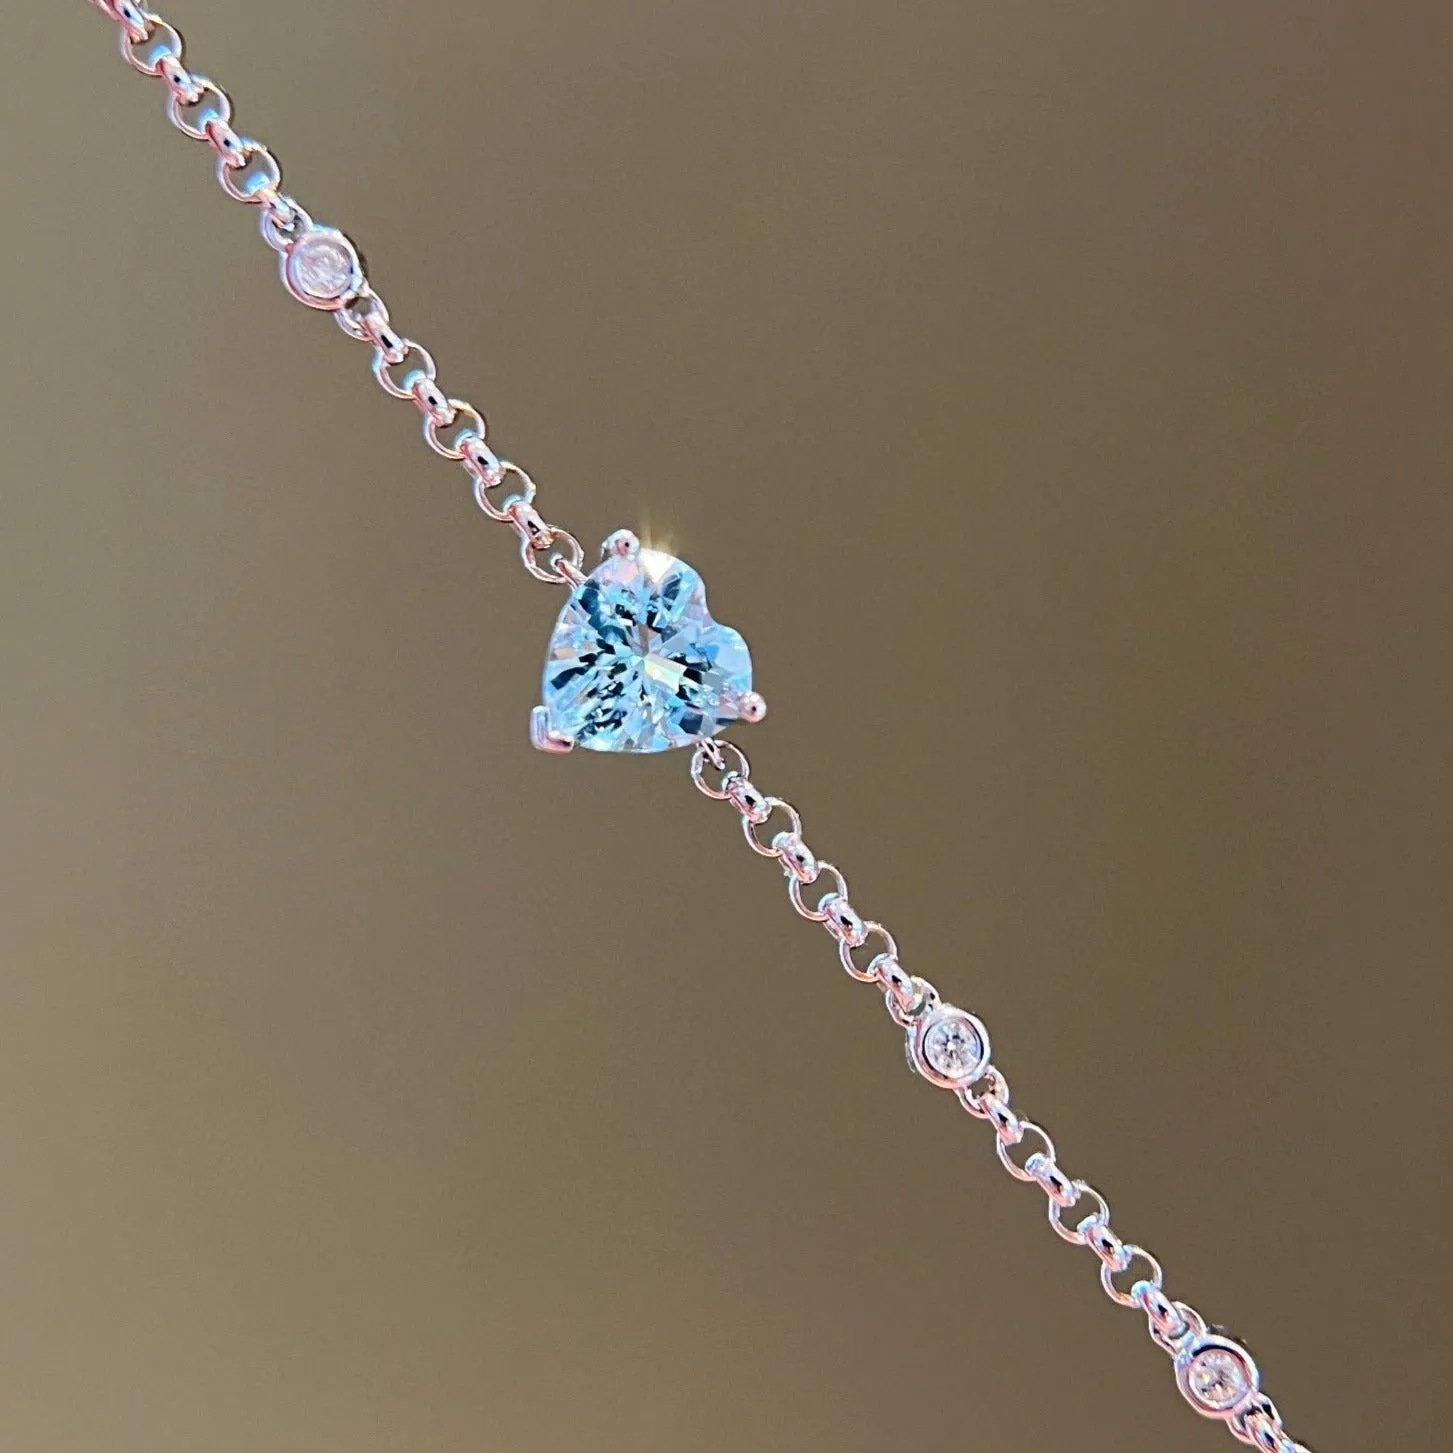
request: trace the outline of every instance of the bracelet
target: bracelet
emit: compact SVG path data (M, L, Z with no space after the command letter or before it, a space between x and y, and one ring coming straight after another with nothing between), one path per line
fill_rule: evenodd
M172 24L132 0L90 0L119 27L120 51L134 70L164 83L167 115L177 129L215 152L217 181L230 198L257 208L261 235L278 257L282 284L302 304L330 313L346 336L371 347L373 376L386 393L416 405L429 449L462 467L481 511L514 531L522 564L532 577L569 591L547 650L541 701L530 715L530 740L544 752L690 750L690 779L705 796L735 808L749 848L780 865L793 910L828 931L846 975L881 991L889 1017L904 1033L908 1067L931 1085L950 1091L969 1114L990 1124L999 1161L1012 1178L1037 1185L1046 1196L1049 1227L1067 1243L1095 1253L1102 1289L1114 1303L1143 1312L1151 1341L1171 1358L1177 1386L1194 1411L1224 1422L1235 1438L1267 1453L1311 1453L1289 1435L1248 1351L1191 1306L1168 1295L1157 1258L1113 1229L1109 1203L1094 1186L1063 1171L1049 1133L1011 1107L1009 1082L991 1059L988 1031L978 1017L942 1000L935 986L904 968L892 933L854 908L843 872L808 848L797 808L755 786L746 754L718 734L728 723L761 721L767 703L752 687L750 654L740 634L710 617L700 576L676 557L644 547L629 531L617 531L603 543L600 563L587 574L581 541L537 512L535 483L523 469L489 449L485 416L472 404L442 389L430 351L392 326L388 306L369 282L358 249L339 229L318 224L282 186L282 169L268 147L233 130L231 99L218 84L185 66L183 38ZM823 887L814 904L803 891ZM1065 1212L1085 1211L1072 1225Z

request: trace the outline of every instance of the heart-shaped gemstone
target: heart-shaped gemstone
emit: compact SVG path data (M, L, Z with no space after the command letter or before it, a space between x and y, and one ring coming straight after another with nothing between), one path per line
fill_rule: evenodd
M738 632L714 621L707 609L703 581L692 568L670 554L642 548L624 531L607 542L602 563L572 591L551 637L543 677L543 723L551 743L600 751L650 753L689 745L744 715L752 716L751 663L746 643Z

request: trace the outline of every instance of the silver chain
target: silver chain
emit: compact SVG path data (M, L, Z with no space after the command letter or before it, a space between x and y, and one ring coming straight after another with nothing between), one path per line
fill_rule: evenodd
M1049 1226L1066 1242L1094 1253L1104 1294L1119 1306L1138 1308L1146 1317L1150 1339L1174 1360L1179 1388L1198 1412L1223 1419L1237 1438L1267 1453L1310 1453L1287 1433L1274 1403L1260 1391L1258 1370L1245 1348L1212 1328L1194 1307L1166 1295L1160 1262L1141 1246L1125 1240L1112 1226L1109 1202L1095 1187L1061 1169L1054 1143L1044 1128L1012 1108L1009 1081L990 1059L988 1032L975 1016L945 1004L933 984L903 968L894 936L880 923L863 917L851 902L844 873L806 846L800 813L793 805L754 786L747 756L733 742L711 737L695 747L690 769L693 782L706 797L730 803L740 816L743 835L754 852L777 861L785 875L788 899L799 916L821 925L836 943L840 964L851 979L878 987L891 1020L906 1032L908 1064L932 1083L952 1091L965 1111L993 1127L997 1159L1014 1179L1037 1185L1046 1196ZM953 1025L958 1054L934 1062L929 1038L934 1026ZM830 879L814 907L804 895L805 888ZM1063 1214L1081 1205L1089 1211L1072 1227ZM775 817L783 826L765 843L762 832Z
M1311 1453L1287 1433L1274 1403L1260 1391L1258 1370L1245 1348L1209 1325L1195 1308L1167 1296L1158 1259L1113 1229L1109 1204L1099 1190L1061 1170L1053 1141L1044 1129L1012 1108L1009 1082L989 1058L988 1032L976 1017L943 1002L934 985L902 968L893 934L854 909L843 873L806 847L799 813L788 801L761 793L751 780L748 760L735 744L711 737L695 747L690 771L698 790L737 809L746 841L755 852L780 863L790 903L803 918L820 923L837 944L840 963L851 978L878 987L890 1017L905 1032L909 1066L935 1085L952 1090L965 1111L993 1127L997 1157L1011 1177L1037 1185L1046 1196L1049 1225L1064 1241L1093 1252L1100 1264L1099 1281L1112 1302L1144 1313L1151 1340L1173 1359L1179 1388L1197 1412L1223 1420L1237 1439L1267 1453ZM543 519L534 506L536 486L527 472L489 449L484 414L439 386L434 359L423 345L393 329L385 300L368 282L355 246L336 229L320 227L283 187L281 166L266 146L233 130L231 98L217 83L185 66L183 37L167 20L131 0L90 0L119 27L121 53L134 70L164 83L167 115L177 130L215 151L217 179L229 197L258 209L261 236L282 259L288 291L311 306L329 310L346 336L371 347L373 376L386 394L415 403L429 448L464 468L481 511L515 531L525 569L543 582L573 586L583 582L584 551L575 535ZM312 290L297 269L304 241L334 249L326 259L346 282ZM803 893L826 875L833 884L812 906ZM787 825L764 844L759 831L779 813ZM1084 1202L1092 1209L1072 1227L1063 1215ZM878 948L864 963L855 955Z
M438 383L434 358L422 344L394 330L385 300L367 281L356 247L336 229L318 227L300 203L283 189L281 165L264 143L240 135L232 125L233 103L222 86L185 65L183 36L171 23L132 0L90 0L119 27L120 53L136 71L165 85L167 117L180 132L214 150L218 183L232 199L259 208L259 227L265 242L287 260L306 237L325 237L341 248L354 274L341 294L325 298L309 297L291 284L288 291L313 306L328 308L345 335L373 349L372 371L380 387L391 396L412 401L422 416L423 439L441 457L459 463L469 477L477 504L488 517L510 526L517 535L523 564L532 576L547 583L571 586L583 579L584 551L576 536L542 518L534 506L536 484L521 467L496 455L487 444L487 420L472 403L449 395Z

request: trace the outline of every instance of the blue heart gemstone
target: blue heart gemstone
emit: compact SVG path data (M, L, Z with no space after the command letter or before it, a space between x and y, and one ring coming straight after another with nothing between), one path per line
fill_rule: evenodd
M559 750L573 744L596 751L650 753L691 745L738 717L759 715L760 699L751 696L752 668L746 643L738 632L712 620L699 574L675 556L641 547L627 531L608 540L601 565L572 590L551 637L543 677L543 708L536 711L545 737L536 744Z

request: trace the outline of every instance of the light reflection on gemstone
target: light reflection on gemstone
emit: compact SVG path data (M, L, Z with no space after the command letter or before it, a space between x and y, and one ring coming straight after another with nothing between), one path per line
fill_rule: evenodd
M910 1068L939 1087L958 1091L971 1084L984 1073L989 1057L987 1032L981 1022L964 1010L948 1004L941 1004L908 1026L905 1048Z
M653 583L659 583L669 572L673 565L680 563L668 553L647 547L641 547L638 553L639 564L646 575Z
M740 698L752 689L751 661L741 634L713 620L708 612L702 580L690 566L664 552L644 548L624 554L610 553L585 581L574 589L559 618L547 652L542 699L550 729L590 750L645 753L686 746L740 716Z
M678 691L686 669L685 663L667 659L655 652L650 652L644 656L644 669L648 677L654 682L672 692Z
M1248 1365L1244 1359L1228 1349L1220 1347L1211 1347L1198 1352L1191 1360L1187 1374L1187 1383L1192 1399L1208 1410L1223 1412L1235 1406L1250 1389L1251 1381Z
M938 1073L948 1079L963 1080L976 1070L982 1059L982 1045L978 1035L966 1019L945 1018L930 1026L923 1039L923 1055L928 1064Z

